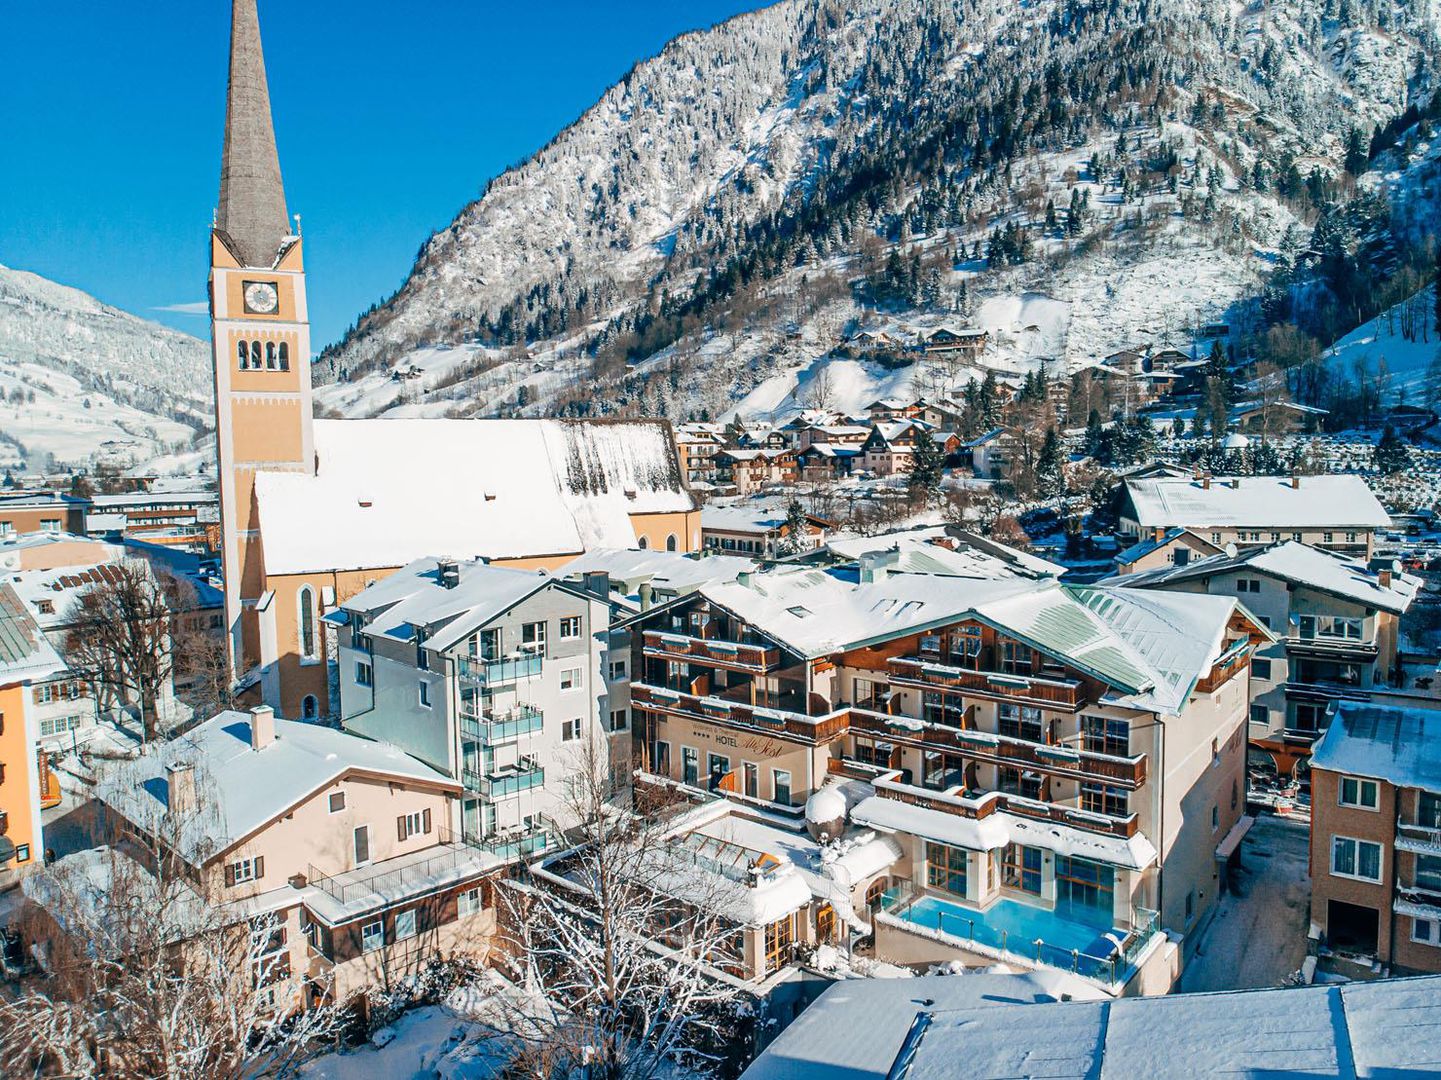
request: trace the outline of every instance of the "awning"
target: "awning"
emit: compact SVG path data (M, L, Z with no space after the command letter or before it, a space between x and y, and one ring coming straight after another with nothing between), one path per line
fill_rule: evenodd
M1215 855L1218 860L1227 860L1237 851L1242 840L1255 822L1255 818L1250 815L1243 815L1222 840L1215 850Z

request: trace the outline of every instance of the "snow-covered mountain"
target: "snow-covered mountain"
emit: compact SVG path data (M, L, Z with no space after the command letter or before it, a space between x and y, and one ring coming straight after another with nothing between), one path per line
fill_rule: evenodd
M1074 367L1136 342L1186 346L1199 323L1239 319L1277 257L1300 253L1321 204L1350 194L1347 151L1385 125L1433 92L1439 0L785 0L710 30L684 35L638 66L538 154L503 175L423 248L408 281L316 365L321 406L348 414L468 415L520 411L689 413L796 407L822 384L841 383L861 394L895 381L887 370L831 368L833 351L862 323L909 334L949 318L991 330L990 362L1019 370L1042 359ZM1404 180L1407 161L1387 165Z
M212 383L208 343L106 305L83 292L29 273L0 266L0 466L32 468L105 465L126 468L188 447L199 431L212 425Z

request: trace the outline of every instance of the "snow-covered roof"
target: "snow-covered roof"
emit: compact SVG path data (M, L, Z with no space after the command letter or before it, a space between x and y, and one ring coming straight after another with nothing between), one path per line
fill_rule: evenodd
M1153 534L1123 550L1113 558L1118 565L1130 564L1157 550L1165 547L1184 536L1190 536L1193 542L1204 549L1219 551L1217 547L1190 530L1177 526L1163 531L1159 539Z
M1384 780L1396 786L1417 787L1441 794L1441 712L1429 709L1340 701L1337 710L1321 739L1312 747L1312 768Z
M29 607L42 627L48 631L63 629L69 624L74 606L82 595L92 588L118 580L122 561L148 568L148 562L123 558L52 568L16 571L9 574L8 579L15 591Z
M456 558L508 558L576 554L595 546L624 547L636 542L630 515L693 511L695 503L682 478L670 426L662 421L376 419L315 421L316 474L260 472L256 479L267 571L272 574L397 567L432 552Z
M415 561L342 603L342 610L364 614L366 633L407 641L414 640L416 627L428 628L427 642L432 649L444 650L541 589L552 587L575 589L544 573L492 566L478 560L455 560L459 583L449 588L442 585L438 566L443 560L429 556Z
M1388 1077L1434 1075L1441 1065L1436 1049L1441 1031L1441 976L1240 991L1110 999L1052 979L1052 972L1024 975L933 976L921 979L845 981L830 988L778 1037L743 1074L743 1080L817 1080L843 1075L852 1080L953 1080L958 1077L1036 1076L1104 1080L1142 1076L1181 1080L1198 1075Z
M320 725L274 718L274 741L258 750L251 745L251 714L225 710L171 741L155 744L140 758L118 764L95 788L95 798L143 829L161 832L170 804L169 765L189 765L194 769L197 804L179 829L178 847L190 863L203 864L252 835L256 830L331 783L352 772L458 790L458 783L393 746Z
M739 574L754 570L758 564L753 560L735 555L707 554L701 556L651 549L603 548L590 551L554 571L556 578L576 579L588 572L606 572L611 579L613 587L619 583L629 593L648 581L656 590L673 595L683 595L709 583L735 580Z
M1195 478L1164 477L1126 480L1126 488L1138 523L1144 528L1179 526L1195 528L1215 527L1276 528L1383 528L1389 526L1389 517L1360 475L1340 474L1301 477L1296 487L1290 477L1268 476L1211 479L1208 486Z
M929 526L902 532L884 533L868 537L844 537L831 540L824 547L825 554L836 558L855 561L870 553L896 552L896 558L887 564L902 572L943 574L965 577L984 577L1002 575L1060 577L1068 568L968 531L946 526Z
M1126 576L1122 582L1129 587L1154 587L1241 570L1257 572L1281 580L1320 591L1373 608L1399 614L1408 610L1422 584L1420 578L1393 570L1390 585L1382 585L1379 571L1371 568L1366 561L1293 541L1285 542L1230 555L1222 553L1187 563Z
M9 584L0 583L0 686L17 684L36 679L42 679L65 668L64 662L47 640L39 624L13 588Z

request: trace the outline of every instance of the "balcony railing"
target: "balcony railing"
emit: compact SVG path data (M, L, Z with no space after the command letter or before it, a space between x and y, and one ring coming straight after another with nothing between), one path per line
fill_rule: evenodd
M549 847L550 839L549 834L543 830L533 830L518 834L505 834L481 837L474 841L478 847L508 861L523 858L542 853Z
M849 710L843 708L813 717L798 712L769 708L732 701L722 697L694 695L641 683L632 683L631 700L633 708L660 716L673 715L775 735L785 735L815 744L826 743L844 734L848 728Z
M489 774L483 774L473 769L463 769L462 782L467 790L478 792L481 796L490 799L510 797L544 785L544 768L532 759L524 758L515 766L498 768Z
M644 655L665 659L682 659L699 661L720 667L759 673L767 673L780 666L781 654L779 648L724 640L704 638L657 631L645 631L644 636Z
M543 714L531 706L520 706L503 714L495 715L482 712L477 714L463 707L461 711L461 730L462 737L492 746L504 744L541 731L543 727Z
M898 801L973 819L982 819L1000 810L1036 820L1048 821L1090 832L1129 838L1139 830L1139 816L1134 812L1124 817L1102 814L999 792L931 791L900 781L900 770L893 770L876 778L873 783L878 793Z
M336 875L326 875L311 864L308 868L308 883L322 890L339 904L347 906L376 898L382 901L390 901L405 896L408 891L439 879L459 879L494 866L482 859L474 845L456 840L448 840L442 831L439 843L434 847Z
M1441 855L1441 828L1432 827L1414 823L1398 822L1395 845L1396 849L1424 855Z
M539 675L542 669L543 656L533 655L492 660L472 656L459 658L459 676L467 681L493 686Z
M1085 704L1083 682L1075 679L1012 674L969 669L936 663L917 657L902 657L889 660L892 682L927 689L949 689L1073 711Z
M1355 658L1363 660L1374 660L1380 653L1378 642L1334 637L1302 637L1296 634L1292 634L1283 639L1288 652L1306 655Z
M1145 755L1126 757L1105 754L1063 745L1049 745L1009 736L973 730L963 730L935 724L924 724L912 718L881 715L852 709L850 716L851 733L867 733L887 740L930 750L951 749L966 757L990 763L1031 769L1069 777L1118 783L1133 789L1144 784L1147 774L1147 759Z

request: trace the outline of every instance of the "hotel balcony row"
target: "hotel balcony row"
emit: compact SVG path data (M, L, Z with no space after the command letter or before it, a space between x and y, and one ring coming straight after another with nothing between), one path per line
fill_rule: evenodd
M661 631L645 631L643 635L643 652L646 657L665 660L678 660L701 663L708 666L758 674L769 674L781 667L781 651L774 646L702 636L694 636Z

